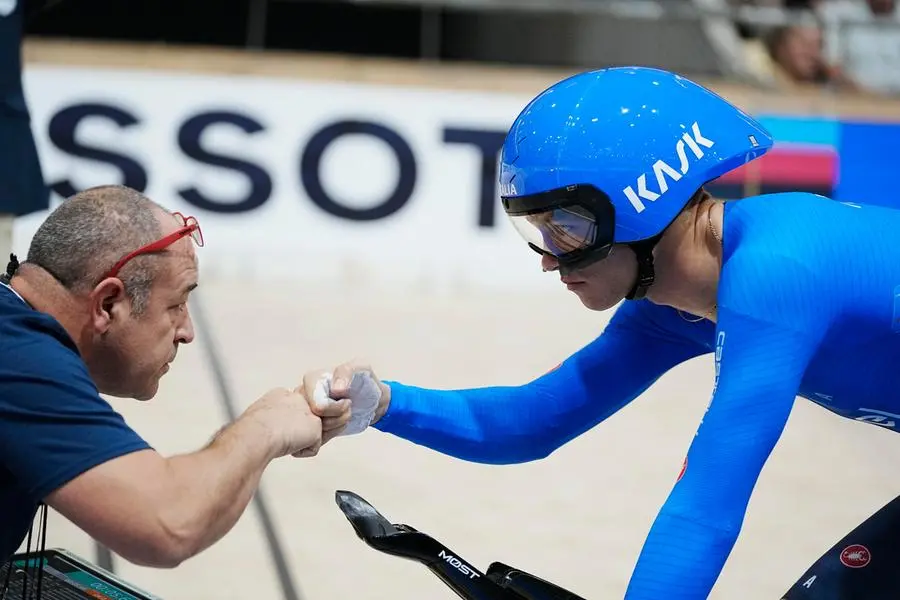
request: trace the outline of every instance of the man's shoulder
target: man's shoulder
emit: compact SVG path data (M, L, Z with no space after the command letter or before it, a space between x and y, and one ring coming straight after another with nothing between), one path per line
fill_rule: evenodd
M25 360L33 352L41 353L41 360L47 360L46 353L57 353L61 355L80 358L76 345L62 326L53 316L30 307L14 290L5 285L0 285L0 356L14 357L18 361Z

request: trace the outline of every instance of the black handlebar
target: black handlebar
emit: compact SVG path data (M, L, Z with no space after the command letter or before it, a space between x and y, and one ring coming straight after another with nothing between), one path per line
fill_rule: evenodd
M353 492L338 490L335 495L336 502L360 538L371 547L382 552L422 563L464 600L585 600L575 594L526 572L498 562L493 562L486 572L481 572L460 556L430 536L407 525L391 523L368 502Z

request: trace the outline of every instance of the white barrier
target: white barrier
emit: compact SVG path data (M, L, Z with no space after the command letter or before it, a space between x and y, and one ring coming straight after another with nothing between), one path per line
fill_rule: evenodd
M530 95L466 92L258 77L32 65L27 69L25 82L46 179L55 188L54 203L77 188L113 182L131 184L167 206L198 216L209 246L202 250L203 269L209 275L314 278L317 282L443 288L449 285L532 288L549 284L551 278L541 276L537 258L513 230L495 197L496 152L509 124ZM16 248L21 252L45 212L20 220L16 228Z

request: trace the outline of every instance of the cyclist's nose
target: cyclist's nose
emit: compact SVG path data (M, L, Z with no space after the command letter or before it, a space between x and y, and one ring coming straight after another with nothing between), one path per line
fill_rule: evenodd
M550 255L544 254L541 258L541 264L543 271L547 272L557 270L559 266L558 260L554 257Z

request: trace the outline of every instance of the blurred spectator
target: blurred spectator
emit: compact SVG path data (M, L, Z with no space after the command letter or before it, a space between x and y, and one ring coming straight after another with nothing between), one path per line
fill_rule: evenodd
M852 81L845 77L840 69L831 67L826 60L823 47L823 33L816 23L806 23L775 28L765 38L765 48L772 64L771 73L776 82L783 85L793 83L824 84L844 89L851 89L855 87Z
M896 0L822 0L819 4L817 11L825 27L825 55L832 65L838 66L862 88L874 92L888 94L900 94L900 12Z

